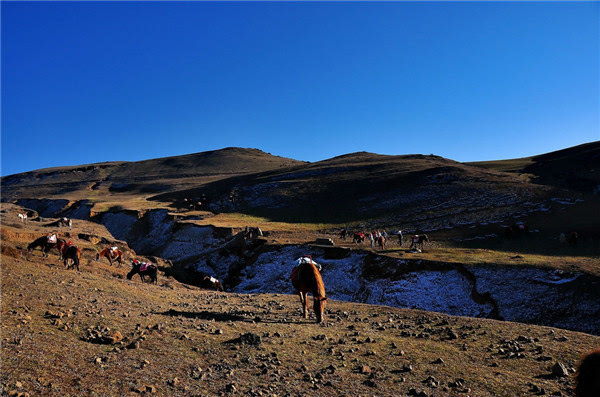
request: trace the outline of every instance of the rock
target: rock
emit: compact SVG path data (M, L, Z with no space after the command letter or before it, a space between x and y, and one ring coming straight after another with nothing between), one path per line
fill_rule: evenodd
M368 379L363 382L366 386L376 388L377 386L377 385L372 379Z
M15 383L15 387L20 389L21 387L22 389L23 385L20 381L16 381Z
M363 374L371 374L371 372L372 372L370 367L366 365L363 365L360 369L360 373Z
M135 341L126 346L127 349L139 349L140 347L140 341L138 340Z
M122 334L118 331L114 331L109 334L103 336L103 340L105 344L114 344L118 343L123 340L123 338Z
M239 344L237 345L245 344L253 346L259 346L262 342L261 338L259 335L252 333L246 333L237 338L227 341L224 343Z
M563 363L559 362L556 362L554 366L552 368L552 373L551 371L552 376L557 377L566 377L569 375L568 371L566 367Z
M437 358L434 362L433 360L433 364L443 364L444 362L442 358Z
M179 384L179 378L176 377L172 379L167 382L169 386L172 386L173 387Z

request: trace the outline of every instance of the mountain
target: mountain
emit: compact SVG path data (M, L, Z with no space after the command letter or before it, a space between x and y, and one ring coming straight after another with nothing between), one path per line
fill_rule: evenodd
M595 191L600 183L597 170L600 153L600 141L524 159L471 163L462 163L432 155L382 155L364 152L352 153L317 162L311 163L275 156L256 149L229 148L207 152L135 162L115 162L38 170L2 178L3 201L21 200L22 205L31 205L26 199L60 199L70 201L84 200L98 213L117 206L130 209L181 208L185 199L202 202L202 209L214 213L233 212L263 217L274 221L311 223L370 224L424 231L452 229L467 225L508 222L533 213L548 210L554 201L574 203Z

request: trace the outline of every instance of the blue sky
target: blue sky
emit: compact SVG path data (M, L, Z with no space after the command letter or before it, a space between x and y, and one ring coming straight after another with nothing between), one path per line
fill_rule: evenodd
M432 153L460 161L512 158L538 154L600 139L600 95L599 2L426 2L324 2L225 2L22 2L1 2L1 172L5 175L47 167L119 160L132 161L212 150L230 146L258 148L270 153L302 160L315 161L351 152L366 151L384 154Z

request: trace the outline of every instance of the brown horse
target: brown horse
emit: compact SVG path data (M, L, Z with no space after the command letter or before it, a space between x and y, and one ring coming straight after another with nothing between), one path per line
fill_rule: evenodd
M353 234L353 242L356 244L363 243L365 240L365 234L361 232L357 232Z
M204 285L209 286L217 291L223 291L223 288L219 280L213 277L207 276L203 278Z
M48 258L48 252L52 249L56 247L59 252L59 258L62 259L62 247L66 244L65 240L58 238L56 242L48 242L48 236L42 236L30 243L27 248L30 254L35 248L40 247L43 256Z
M377 245L383 250L385 249L386 239L384 236L381 236L377 238Z
M412 238L411 245L408 249L416 248L420 249L422 252L424 248L424 241L428 242L430 241L427 235L426 234L422 234L420 235L414 235Z
M589 397L600 396L600 348L587 354L581 361L579 365L576 377L575 397Z
M81 253L79 248L70 242L69 242L63 246L61 251L64 262L64 264L67 269L72 268L77 268L77 271L80 271L79 266ZM69 264L69 260L73 260L71 264Z
M123 264L122 259L123 261L123 251L116 249L113 250L109 247L108 247L104 249L99 253L97 253L96 258L98 261L100 257L105 257L108 259L111 266L113 265L113 259L121 265Z
M312 293L314 298L313 308L317 318L317 323L322 323L324 320L324 312L326 300L324 285L320 273L313 263L306 261L295 267L292 271L290 278L294 287L299 295L303 309L304 318L308 318L308 292Z

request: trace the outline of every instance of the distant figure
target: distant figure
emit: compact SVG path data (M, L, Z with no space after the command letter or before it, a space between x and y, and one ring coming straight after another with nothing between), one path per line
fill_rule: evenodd
M340 233L340 236L342 240L346 240L347 235L347 231L344 227L343 229L341 229L339 233Z
M596 397L600 396L600 349L596 349L585 356L580 363L578 369L576 377L575 397Z
M372 248L374 248L375 240L374 235L373 237L373 233L369 233L368 235L370 242L371 249Z
M18 213L18 217L24 224L27 223L28 218L27 213Z
M578 233L574 231L569 234L568 242L570 247L574 247L577 245L578 237Z
M400 230L398 230L398 240L399 246L402 246L403 242L403 238L402 231Z
M566 242L566 237L565 233L560 233L559 237L559 241L561 245L564 245Z

